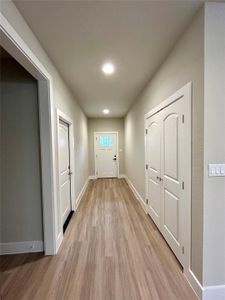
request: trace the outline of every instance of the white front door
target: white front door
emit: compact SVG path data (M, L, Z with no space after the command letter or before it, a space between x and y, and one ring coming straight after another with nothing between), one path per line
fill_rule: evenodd
M100 178L109 177L117 177L118 164L117 149L117 133L98 132L100 133L95 133L94 140L95 138L95 173L96 177Z
M160 230L180 262L183 263L183 253L182 249L185 232L184 226L185 212L183 184L184 172L185 151L184 146L184 125L182 122L182 117L185 113L184 108L184 98L181 98L160 111L154 115L147 119L146 152L146 178L148 205L148 212Z
M59 123L59 168L60 200L61 214L62 220L62 224L64 224L67 218L71 211L71 186L70 165L70 158L69 137L69 125L64 122L60 120Z

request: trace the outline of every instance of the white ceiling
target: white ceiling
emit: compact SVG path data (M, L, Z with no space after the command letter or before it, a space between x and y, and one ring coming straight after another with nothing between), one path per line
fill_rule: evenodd
M182 0L176 1L95 1L36 1L32 0L28 1L14 0L15 4L28 23L31 28L52 60L83 109L89 117L97 117L102 116L102 108L110 108L110 117L121 116L125 115L135 99L164 59L203 1L186 1ZM101 71L101 65L108 60L115 64L115 73L111 76L104 76Z

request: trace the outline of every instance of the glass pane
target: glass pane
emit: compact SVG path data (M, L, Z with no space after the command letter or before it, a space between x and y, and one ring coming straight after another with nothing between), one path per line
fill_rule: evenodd
M112 136L108 136L104 135L105 136L100 136L99 139L99 145L102 147L112 147L112 141L113 143L112 139Z

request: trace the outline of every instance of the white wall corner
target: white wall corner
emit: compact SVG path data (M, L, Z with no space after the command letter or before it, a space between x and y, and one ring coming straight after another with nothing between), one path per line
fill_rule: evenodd
M122 178L126 178L126 175L124 174L119 174L118 178L121 179Z
M1 243L0 246L0 255L16 254L25 253L43 252L44 250L44 246L43 241L22 241L24 242L19 242Z
M147 214L147 208L146 204L144 200L138 192L129 178L125 175L124 176L124 177L128 185L131 189L136 199L138 200L146 214Z

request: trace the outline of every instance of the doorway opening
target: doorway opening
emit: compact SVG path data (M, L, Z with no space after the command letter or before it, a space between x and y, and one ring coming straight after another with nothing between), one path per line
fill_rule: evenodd
M28 72L6 51L0 46L0 56L1 74L0 78L1 92L0 99L1 115L0 119L1 127L1 154L1 196L0 203L2 215L1 216L1 235L0 233L1 254L11 254L17 252L43 252L43 231L42 208L40 155L39 109L38 106L38 91L37 80Z
M40 144L41 186L43 229L43 247L46 255L51 255L56 254L61 242L59 238L58 229L57 209L56 178L55 151L54 153L55 143L55 137L53 108L52 78L45 68L10 24L6 18L0 13L1 21L0 33L1 37L0 46L6 51L29 73L37 80L38 97ZM7 253L15 253L18 243L9 244L10 248L9 250L8 245L1 244L0 250L4 252L7 250ZM30 246L26 251L27 246L26 242L19 246L23 248L22 252L30 252ZM35 243L31 246L35 248Z

